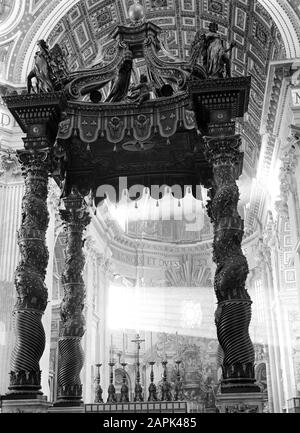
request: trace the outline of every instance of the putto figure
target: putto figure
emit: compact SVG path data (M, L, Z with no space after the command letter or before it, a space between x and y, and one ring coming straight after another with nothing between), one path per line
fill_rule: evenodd
M148 79L146 75L145 74L141 74L140 78L140 82L138 85L134 85L128 89L132 92L127 96L129 102L134 102L138 104L139 105L146 101L150 100L150 95L151 87L149 83L148 84Z
M209 31L206 33L197 32L194 40L191 46L190 62L193 67L199 58L201 59L204 67L209 78L227 78L231 76L230 59L228 53L236 46L235 42L231 43L228 49L224 49L224 44L218 32L218 23L212 22L209 26Z

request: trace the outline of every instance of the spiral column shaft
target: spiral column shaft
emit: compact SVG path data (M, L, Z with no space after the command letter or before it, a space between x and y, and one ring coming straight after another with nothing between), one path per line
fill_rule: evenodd
M41 143L39 149L18 151L18 157L20 161L25 182L25 192L22 202L22 219L21 226L18 232L18 244L20 252L20 259L15 274L15 285L17 293L17 299L13 312L13 325L16 337L16 342L11 357L10 383L8 397L33 398L36 394L41 394L41 372L39 366L39 362L45 347L45 334L41 320L42 316L47 304L47 290L44 282L48 260L48 251L46 246L45 237L49 219L47 207L48 181L48 174L50 165L49 150L46 140ZM24 141L28 148L32 141L27 138Z
M76 406L82 404L82 386L80 378L80 374L84 361L84 354L81 345L81 340L85 330L85 320L82 313L85 297L85 288L82 273L85 262L84 254L82 249L83 245L82 235L90 221L90 217L85 204L84 199L77 189L73 188L69 196L64 201L66 210L61 210L61 216L64 222L66 237L65 260L65 267L62 276L62 281L64 288L64 297L61 304L61 312L62 328L60 334L58 346L59 355L58 364L58 393L56 405L71 406Z
M222 393L237 392L258 392L259 388L255 385L254 366L254 351L248 330L251 318L251 299L245 287L245 282L249 271L247 261L241 249L241 243L243 235L243 221L239 215L237 209L239 197L239 192L236 182L238 167L241 161L242 155L239 150L240 144L240 136L222 137L206 138L204 150L207 159L213 166L213 185L209 192L210 198L207 207L208 213L214 226L213 259L217 266L215 276L214 287L218 302L215 318L218 339L223 352L222 375L222 382L221 389Z

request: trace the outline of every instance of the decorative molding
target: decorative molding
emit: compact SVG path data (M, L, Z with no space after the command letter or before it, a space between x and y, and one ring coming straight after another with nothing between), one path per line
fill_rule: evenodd
M178 265L170 266L166 268L165 272L165 276L168 284L173 287L198 287L207 286L207 284L212 285L211 276L211 269L207 265L203 263L200 265L196 264L192 257L190 255L186 257L183 257L182 262Z
M9 148L5 148L5 149L0 147L0 179L6 176L14 180L20 180L21 178L22 172L20 163L18 159L16 151L13 150Z

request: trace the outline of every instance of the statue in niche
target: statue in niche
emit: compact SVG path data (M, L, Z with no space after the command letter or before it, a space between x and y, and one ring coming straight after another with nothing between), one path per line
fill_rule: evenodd
M229 48L225 49L220 35L217 33L218 29L218 23L212 22L209 26L209 31L203 35L200 31L197 32L194 40L191 46L191 58L190 62L193 67L199 58L202 58L203 65L209 78L229 78L231 75L229 54L236 45L235 41L231 43Z
M140 82L138 85L134 85L129 88L130 93L127 97L128 101L130 102L134 102L140 105L144 102L149 100L150 98L151 85L148 83L148 79L146 75L145 74L141 74L140 78Z
M47 43L43 40L37 41L38 49L34 57L34 66L27 78L27 89L28 93L43 93L52 92L61 88L64 80L68 77L68 67L63 53L59 45L57 43L50 51ZM33 84L33 78L35 78L35 84Z

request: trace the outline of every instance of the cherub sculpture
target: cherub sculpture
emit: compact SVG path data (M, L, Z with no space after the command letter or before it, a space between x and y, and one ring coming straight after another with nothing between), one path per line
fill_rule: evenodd
M139 105L140 105L144 102L149 100L150 96L151 86L149 85L147 76L145 74L141 74L140 78L140 82L138 85L134 85L129 88L130 93L127 97L128 101L131 102L135 102Z

